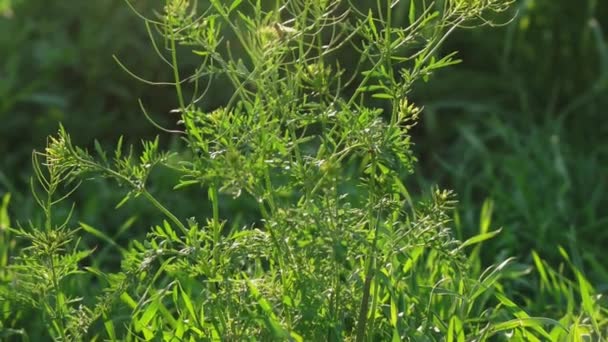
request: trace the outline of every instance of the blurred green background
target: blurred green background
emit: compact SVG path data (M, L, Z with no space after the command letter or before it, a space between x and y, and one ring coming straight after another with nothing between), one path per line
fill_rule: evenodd
M480 211L485 200L494 203L493 225L504 231L481 250L488 265L512 255L529 264L532 248L550 262L560 263L559 244L580 257L578 261L599 291L608 290L608 267L603 250L608 243L608 76L608 0L518 0L509 15L496 19L505 25L457 31L443 49L443 54L457 50L464 63L441 71L427 83L417 83L411 97L426 110L414 133L415 151L420 160L416 174L408 180L413 193L422 197L433 183L456 191L460 201L456 233L463 239L478 231ZM146 85L130 77L112 59L113 54L140 76L157 81L170 80L169 69L154 55L143 24L121 0L78 1L0 0L0 195L12 193L11 216L24 222L38 215L26 185L31 174L31 150L44 148L46 136L55 132L61 121L78 145L91 147L94 139L109 147L123 134L131 143L160 134L164 145L178 147L179 143L147 122L136 103L140 97L157 122L170 127L178 120L170 110L176 106L173 89ZM75 218L104 231L122 242L144 235L148 226L162 218L144 203L135 201L118 210L113 209L123 193L112 184L99 181L86 183L73 200L79 203ZM207 207L204 191L181 192L157 191L172 188L175 175L169 170L159 170L150 184L179 216L202 216ZM216 86L201 106L215 109L225 94ZM148 14L158 1L139 0L134 5ZM83 243L98 243L92 238ZM229 215L228 204L222 208Z

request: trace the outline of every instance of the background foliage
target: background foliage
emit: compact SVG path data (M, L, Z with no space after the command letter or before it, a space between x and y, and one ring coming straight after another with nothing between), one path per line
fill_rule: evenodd
M582 300L567 297L567 290L584 274L600 294L608 290L608 266L603 259L603 248L608 242L608 211L608 143L608 122L605 111L608 99L608 50L606 36L608 5L605 1L524 0L516 2L512 21L505 15L503 27L457 32L443 49L447 52L458 50L463 63L433 76L432 82L418 84L412 98L425 109L414 132L415 152L419 160L415 180L410 180L413 196L423 198L431 184L437 183L458 193L457 235L462 240L491 226L503 228L501 234L479 249L479 268L516 256L525 278L515 276L505 284L505 290L532 314L565 313ZM0 128L0 195L5 197L5 214L0 215L0 231L9 219L36 217L27 182L31 174L31 149L43 147L47 136L55 131L60 120L78 145L93 147L93 137L108 145L122 135L134 141L157 134L157 129L144 120L135 99L142 98L157 122L170 127L176 120L169 111L174 107L173 89L147 86L132 79L112 59L113 53L148 79L164 79L172 77L153 54L144 28L122 0L45 2L23 0L0 2ZM114 211L113 206L125 193L117 193L102 180L85 184L85 189L75 194L82 207L75 218L101 230L120 243L142 237L159 216L143 202L129 202L125 211ZM191 203L207 199L187 196L187 192L168 199L178 214L191 212L198 207ZM169 169L153 174L152 189L170 186L174 176ZM212 110L225 101L225 94L216 87L201 106ZM8 264L8 246L20 243L13 240L0 240L0 266ZM153 1L135 2L143 12L156 5ZM92 247L100 244L99 240L87 236L84 242ZM239 206L252 206L252 216L257 215L255 205L243 202ZM12 320L11 312L4 312L3 323ZM19 320L24 322L31 313L24 312Z

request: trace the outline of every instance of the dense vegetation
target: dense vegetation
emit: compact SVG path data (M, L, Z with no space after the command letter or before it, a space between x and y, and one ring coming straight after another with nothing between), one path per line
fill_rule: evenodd
M291 0L263 1L65 1L52 3L0 0L0 196L0 340L401 340L424 341L445 340L600 341L608 336L608 303L602 295L608 288L608 266L603 259L608 219L608 123L602 110L608 103L608 48L604 34L608 3L594 1L506 0L384 1Z

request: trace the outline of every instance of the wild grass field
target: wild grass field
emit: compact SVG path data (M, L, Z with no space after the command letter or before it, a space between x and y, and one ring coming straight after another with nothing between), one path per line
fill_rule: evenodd
M1 341L600 341L608 338L608 267L604 250L608 242L608 122L604 108L608 105L608 3L600 1L502 0L228 0L127 0L42 2L30 0L0 0L0 332Z

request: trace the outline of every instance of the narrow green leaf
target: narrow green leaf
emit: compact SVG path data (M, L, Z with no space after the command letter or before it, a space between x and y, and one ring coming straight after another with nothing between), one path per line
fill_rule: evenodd
M146 307L143 314L140 319L134 321L135 327L137 329L143 330L146 326L147 327L150 322L156 315L159 310L159 304L157 301L153 301Z
M370 8L367 18L368 20L368 26L373 34L374 40L378 41L380 39L378 34L376 26L374 22L374 17L372 12Z
M120 296L120 299L130 307L133 309L134 309L137 307L137 303L127 292L123 292Z
M124 256L127 252L128 251L119 245L111 238L107 235L101 231L89 225L82 222L79 222L81 228L85 231L103 240L119 250Z
M128 193L128 194L123 197L115 207L115 209L117 209L121 207L127 202L129 201L132 195L131 196L131 192Z
M373 99L374 98L381 99L386 99L390 100L394 99L394 96L391 95L386 93L374 93L376 94L372 94Z
M94 146L97 153L104 163L104 164L108 164L107 156L105 152L96 138L94 141Z
M480 234L474 236L466 240L460 247L462 249L466 247L480 243L489 239L493 238L497 235L503 230L499 229L488 233Z
M182 301L184 304L189 313L191 318L196 322L198 323L198 318L194 308L194 306L189 296L180 286L179 289Z
M493 206L494 208L493 201L490 199L486 199L483 204L481 213L480 218L480 233L483 234L487 233L491 224L492 215L493 211Z
M109 339L109 340L113 341L117 341L117 339L114 324L112 320L108 318L107 314L104 312L102 315L104 322L104 326Z
M229 6L228 12L232 12L235 9L241 4L242 0L234 0L230 7Z
M545 332L543 326L546 325L553 325L558 326L562 328L567 331L568 330L564 327L557 321L553 319L542 317L526 317L524 318L519 318L503 322L496 324L492 327L492 334L502 331L526 327L531 328L540 333L545 337L550 338L550 335Z
M461 321L458 316L454 315L450 320L448 327L448 332L446 340L448 342L464 342L465 338L463 326Z
M8 213L8 207L10 202L11 196L9 192L2 197L2 203L0 206L0 231L7 229L10 227L10 219Z
M172 189L176 190L179 189L193 185L200 184L200 181L196 180L190 180L188 181L181 181Z
M536 251L533 250L532 253L533 260L541 278L541 285L544 286L551 287L551 284L547 276L547 272L544 266L542 261Z
M415 0L410 0L409 9L409 14L408 16L409 20L409 24L412 25L416 20L416 15Z
M574 268L579 287L581 297L582 301L582 305L584 310L587 314L591 321L596 331L601 331L599 324L597 320L595 306L595 302L592 297L593 290L588 282L583 275L578 269Z

